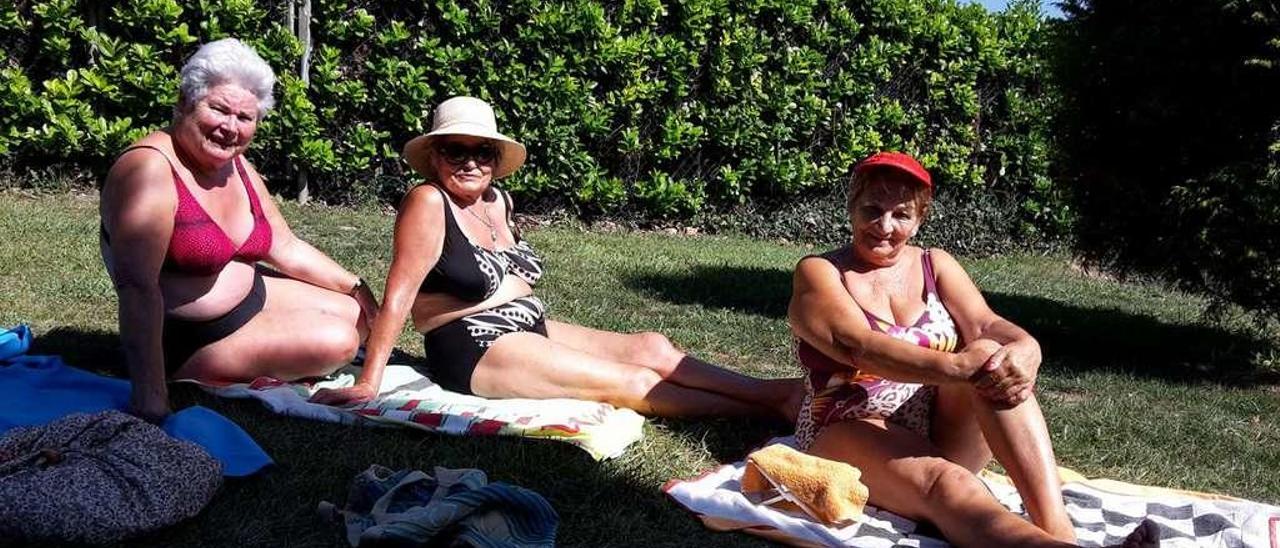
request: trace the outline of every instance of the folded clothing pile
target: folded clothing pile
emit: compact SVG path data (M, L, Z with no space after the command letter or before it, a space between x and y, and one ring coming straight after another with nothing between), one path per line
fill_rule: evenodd
M105 543L164 527L196 515L211 500L223 481L220 463L195 444L171 437L158 427L118 411L110 410L91 414L76 413L41 426L14 428L0 438L0 505L0 540L47 541Z
M520 487L499 482L489 483L483 471L472 469L451 469L436 467L434 476L415 470L394 471L379 465L374 465L353 479L345 508L339 509L330 502L321 502L317 511L324 519L344 523L349 543L353 546L403 546L554 547L558 518L557 513L541 495Z

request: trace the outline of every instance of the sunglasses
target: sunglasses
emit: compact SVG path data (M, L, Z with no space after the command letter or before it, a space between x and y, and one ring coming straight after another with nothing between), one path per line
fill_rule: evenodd
M498 153L497 148L490 143L484 143L473 146L452 142L446 142L436 145L435 150L440 157L452 165L465 165L469 160L473 160L478 164L485 164L492 163L497 159Z

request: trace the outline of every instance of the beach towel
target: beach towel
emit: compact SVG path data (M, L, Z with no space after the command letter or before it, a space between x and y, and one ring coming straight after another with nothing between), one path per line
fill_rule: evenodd
M1106 479L1088 479L1070 470L1061 469L1064 484L1063 495L1081 546L1091 547L1117 544L1145 518L1151 519L1159 528L1163 548L1187 548L1203 546L1274 548L1280 545L1280 507L1220 495L1142 486ZM799 513L794 514L752 504L740 493L743 461L714 468L693 479L669 481L662 490L677 503L694 513L709 528L720 531L742 531L797 546L918 547L949 547L942 539L918 533L917 523L868 504L862 519L842 527L826 527ZM1023 513L1020 499L1008 478L984 470L980 477L1001 503L1016 513ZM781 438L769 442L794 444L794 438Z
M332 503L320 502L318 512L322 518L344 524L350 546L470 546L492 548L518 547L549 548L554 547L558 520L558 514L541 495L527 489L499 482L489 483L485 472L474 469L451 469L436 467L433 476L417 470L393 471L379 465L374 465L353 479L345 508L339 509Z
M246 383L217 386L203 385L210 392L224 397L257 399L274 412L290 416L336 423L398 426L454 435L496 435L558 440L580 447L597 460L615 457L643 436L643 417L631 410L602 403L568 399L489 399L447 391L411 367L404 365L388 365L384 373L378 397L366 403L348 407L336 407L307 402L312 393L322 388L339 388L353 385L360 371L358 367L349 366L318 382L285 382L265 377Z
M59 357L24 355L0 361L0 419L0 435L15 427L43 425L73 413L93 413L106 410L127 411L131 385L127 380L102 376L67 365ZM195 406L174 412L160 427L171 436L198 444L221 464L223 475L234 477L251 475L273 462L252 438L237 425L219 414L206 408Z

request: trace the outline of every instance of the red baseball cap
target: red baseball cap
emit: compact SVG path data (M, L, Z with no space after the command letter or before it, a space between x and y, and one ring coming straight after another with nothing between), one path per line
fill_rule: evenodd
M860 174L869 169L877 167L890 167L905 173L932 189L933 185L930 174L921 164L910 155L899 152L886 151L875 153L858 163L854 169L855 174Z

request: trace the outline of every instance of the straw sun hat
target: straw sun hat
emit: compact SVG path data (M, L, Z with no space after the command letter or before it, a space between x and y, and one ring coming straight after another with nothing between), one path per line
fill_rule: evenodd
M452 135L474 136L491 140L498 147L499 157L493 172L493 179L505 177L518 169L526 160L526 150L523 145L497 131L494 112L491 106L483 100L474 97L458 96L444 101L435 109L431 131L408 141L403 150L403 156L411 167L430 181L437 177L430 160L434 154L433 145L438 137Z

